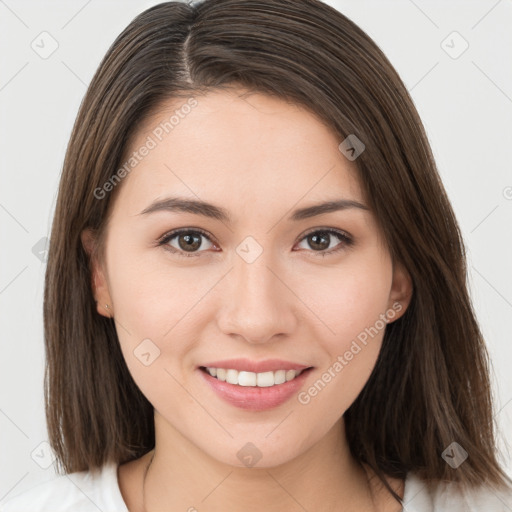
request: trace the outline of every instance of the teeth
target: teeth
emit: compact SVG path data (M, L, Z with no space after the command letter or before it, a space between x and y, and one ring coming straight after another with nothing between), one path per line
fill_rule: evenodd
M274 373L274 384L280 384L284 383L287 379L286 378L286 370L279 370ZM289 374L293 376L288 380L290 380L295 377L295 373L297 373L293 370L290 371L293 372L293 375L291 373Z
M276 385L278 385L291 380L302 373L303 370L279 370L274 372L270 371L266 372L258 373L243 371L238 371L234 369L228 369L208 367L206 368L208 373L219 380L227 382L231 384L242 386L270 387Z
M242 371L240 371L237 377L237 381L235 378L233 383L241 385L242 386L255 386L257 385L258 375L252 372Z
M233 369L228 369L226 372L226 382L230 383L231 384L238 384L238 371L237 371Z

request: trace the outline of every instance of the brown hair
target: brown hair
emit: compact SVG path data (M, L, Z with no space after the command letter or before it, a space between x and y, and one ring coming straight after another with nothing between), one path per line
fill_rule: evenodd
M405 316L387 326L377 364L363 390L345 414L347 438L354 458L370 465L391 492L384 475L403 478L411 469L427 480L459 481L472 486L484 483L496 487L512 482L498 464L489 373L490 361L466 288L466 262L461 234L438 173L422 123L407 90L392 65L369 36L338 11L316 0L208 0L193 6L175 2L162 3L139 14L112 44L93 78L79 110L66 153L53 224L44 292L44 321L46 353L45 393L49 440L65 472L95 469L112 460L120 464L139 457L154 447L153 408L132 379L122 355L113 320L97 314L91 287L90 261L79 236L85 228L93 229L99 240L92 257L101 258L109 211L122 183L102 200L93 193L114 175L136 130L166 99L237 85L303 105L322 119L342 140L354 133L367 147L355 162L366 197L389 246L394 261L402 263L412 277L414 292ZM440 454L455 440L470 454L467 460L454 471Z

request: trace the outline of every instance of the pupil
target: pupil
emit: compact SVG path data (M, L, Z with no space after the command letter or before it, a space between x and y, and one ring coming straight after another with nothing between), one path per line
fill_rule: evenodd
M311 235L311 239L313 242L313 244L309 244L313 247L313 249L316 244L318 249L324 249L329 246L328 235L327 233L323 233L320 235L317 234ZM324 243L318 241L322 239L323 239ZM325 245L326 244L325 248L321 245ZM320 245L320 247L317 246Z
M198 249L201 244L200 237L192 235L181 235L179 238L180 242L179 244L181 248L186 250L191 249ZM320 234L316 234L310 235L310 239L312 243L309 244L314 248L323 250L329 246L329 235L326 233L322 233ZM181 240L185 240L184 244Z
M200 239L198 236L188 235L183 235L179 237L180 243L180 247L183 249L187 250L192 248L193 249L197 249L200 247L201 243ZM185 243L181 243L182 240L185 240ZM195 244L194 242L194 238L196 242Z

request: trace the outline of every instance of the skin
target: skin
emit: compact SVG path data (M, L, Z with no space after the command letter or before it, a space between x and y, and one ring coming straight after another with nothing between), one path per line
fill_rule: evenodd
M390 322L399 318L408 306L412 288L410 277L400 265L394 265L371 210L352 208L294 222L286 220L293 210L331 199L346 198L366 204L354 165L338 149L341 140L315 116L301 107L258 93L242 96L242 89L197 95L198 105L122 180L109 222L104 261L93 261L93 287L99 315L114 316L122 351L134 380L155 408L155 456L146 478L146 510L195 510L214 512L222 510L319 511L402 510L398 503L380 486L367 467L358 464L350 454L345 435L343 413L353 403L370 376L381 347L384 328L305 406L294 397L281 406L265 411L245 411L223 401L207 385L196 367L212 360L245 357L256 360L279 358L315 367L301 390L307 390L351 345L352 341L399 301L401 309ZM145 215L138 214L155 200L174 195L203 200L229 209L233 224L188 213L163 211ZM119 468L119 485L130 512L142 510L142 480L152 452ZM196 257L179 257L154 242L175 228L200 228L212 235L193 250ZM165 102L154 116L143 124L130 144L129 153L142 146L156 126L187 100L176 99ZM332 234L321 249L307 235L326 227L347 232L355 242L349 246ZM250 235L264 251L253 263L247 263L235 250ZM133 352L148 337L161 352L149 366L143 365ZM236 455L247 442L252 442L263 455L255 466L246 468ZM95 242L89 230L82 232L83 246L90 252ZM403 481L389 479L394 489L403 497ZM167 243L180 251L180 236Z

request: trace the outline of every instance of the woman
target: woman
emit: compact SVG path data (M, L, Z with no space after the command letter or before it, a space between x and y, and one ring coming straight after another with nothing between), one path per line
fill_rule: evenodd
M53 225L46 279L44 310L47 369L45 384L49 440L64 474L9 501L1 510L118 510L134 512L169 510L439 511L512 510L512 483L497 461L487 353L467 291L463 240L442 184L421 122L401 79L372 40L341 13L316 0L207 0L194 6L170 1L146 10L123 31L106 55L90 85L79 112L66 155Z

